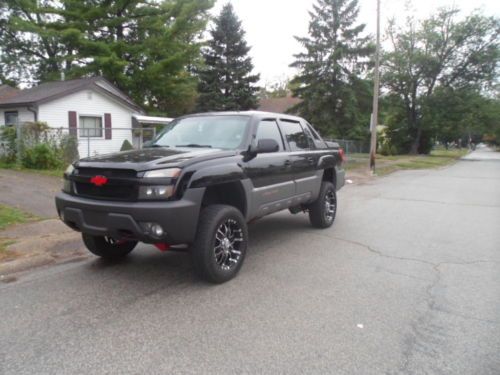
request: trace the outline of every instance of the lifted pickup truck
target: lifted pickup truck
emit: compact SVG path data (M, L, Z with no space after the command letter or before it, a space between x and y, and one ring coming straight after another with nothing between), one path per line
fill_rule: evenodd
M245 258L248 240L247 222L284 209L289 209L291 213L308 212L311 224L318 228L328 228L334 223L337 207L336 191L344 185L343 152L337 144L323 141L316 131L302 118L280 114L251 111L247 112L224 112L190 115L176 119L165 128L147 148L83 159L70 166L64 174L64 187L55 199L58 213L62 221L75 230L82 232L83 242L92 253L105 258L120 258L131 252L139 241L156 245L162 251L173 245L188 244L195 272L204 279L214 283L226 282L237 274Z

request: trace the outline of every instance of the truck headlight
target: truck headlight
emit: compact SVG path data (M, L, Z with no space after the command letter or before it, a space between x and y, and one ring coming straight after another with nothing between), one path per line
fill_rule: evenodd
M167 185L163 186L159 185L153 186L139 186L139 199L167 199L171 197L174 193L174 185Z
M145 172L144 177L145 178L175 178L179 176L181 172L181 169L177 168L166 168L168 169L163 169L153 170Z
M63 184L62 191L66 193L71 193L72 188L72 184L68 177L72 174L75 168L74 168L72 164L70 164L67 168L64 173L63 180Z

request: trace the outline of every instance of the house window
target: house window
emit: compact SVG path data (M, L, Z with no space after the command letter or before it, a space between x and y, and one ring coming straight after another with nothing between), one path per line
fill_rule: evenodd
M5 125L17 125L18 123L18 111L7 111L4 113L5 121Z
M102 121L102 117L92 116L79 116L79 133L80 137L103 137Z

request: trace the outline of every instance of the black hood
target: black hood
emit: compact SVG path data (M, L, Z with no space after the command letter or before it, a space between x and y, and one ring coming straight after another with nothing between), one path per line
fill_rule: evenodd
M109 154L82 159L75 164L75 166L85 167L100 168L132 169L138 171L153 169L163 167L183 167L193 163L218 158L236 155L237 151L233 150L228 151L226 150L206 148L201 149L189 148L177 148L155 147L153 148L147 148L140 150L134 150Z

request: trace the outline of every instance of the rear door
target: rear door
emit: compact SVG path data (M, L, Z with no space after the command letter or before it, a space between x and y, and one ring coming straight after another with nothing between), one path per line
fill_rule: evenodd
M305 195L309 198L313 197L316 193L320 184L321 175L316 167L319 156L314 150L315 147L310 134L306 132L299 121L284 119L280 119L280 127L285 137L285 140L290 151L291 165L291 170L295 184L295 194L301 196Z

